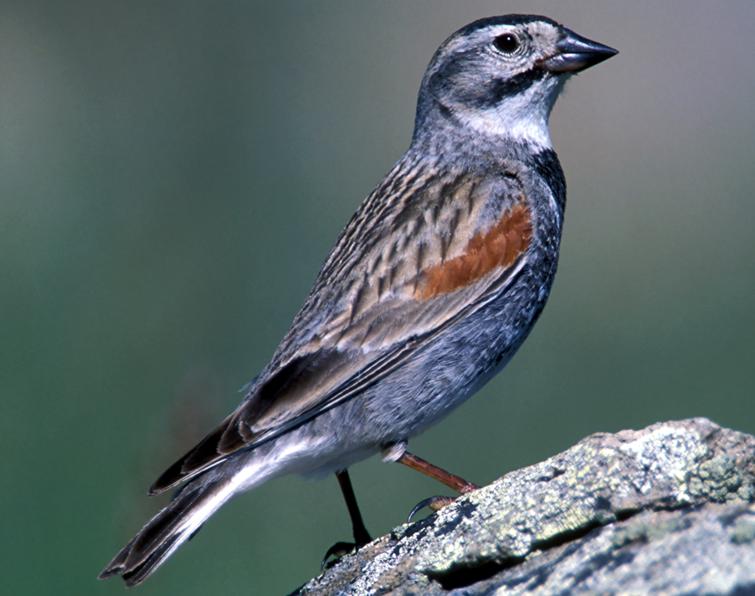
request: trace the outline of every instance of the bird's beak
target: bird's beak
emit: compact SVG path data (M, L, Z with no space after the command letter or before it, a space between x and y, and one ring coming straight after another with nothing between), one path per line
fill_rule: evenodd
M543 62L543 67L547 70L554 73L575 73L595 65L617 54L618 51L610 47L588 39L581 36L566 28L563 28L563 35L556 45L557 53Z

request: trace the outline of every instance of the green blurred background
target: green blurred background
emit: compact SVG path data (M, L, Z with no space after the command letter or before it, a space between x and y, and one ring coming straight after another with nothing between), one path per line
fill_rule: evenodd
M301 303L334 239L357 205L408 145L418 82L434 49L453 30L476 18L509 12L542 12L622 53L571 82L552 115L553 135L570 187L560 272L548 308L530 339L506 371L458 412L412 444L412 450L481 484L564 449L586 435L697 415L755 433L755 239L755 2L735 2L402 2L12 2L1 0L0 13L0 305L2 311L0 439L4 454L0 484L2 592L9 594L121 594L120 582L97 583L97 572L160 504L144 491L157 474L238 402L236 390L265 364ZM290 591L315 573L328 545L351 534L336 482L284 478L233 501L144 586L139 594L263 594ZM378 535L399 524L416 501L439 491L431 481L375 458L353 468L354 482L370 529Z

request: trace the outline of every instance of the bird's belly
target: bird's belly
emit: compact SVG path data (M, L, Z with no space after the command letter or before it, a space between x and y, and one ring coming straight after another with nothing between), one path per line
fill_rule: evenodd
M364 439L383 443L406 439L423 431L456 408L478 390L505 366L528 335L543 308L549 292L555 267L544 269L526 269L502 295L449 328L408 362L363 395L355 398L354 415L364 417Z

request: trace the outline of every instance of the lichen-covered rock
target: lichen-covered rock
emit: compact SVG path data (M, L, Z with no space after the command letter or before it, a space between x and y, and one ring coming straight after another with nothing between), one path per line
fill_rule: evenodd
M530 592L549 594L564 594L620 592L634 594L661 593L708 594L755 593L755 505L708 503L699 508L668 511L644 511L625 520L596 529L580 539L531 555L520 564L472 586L473 590L458 590L451 593L484 594L495 588L497 594L515 594Z
M565 593L626 591L630 592L745 593L755 588L755 437L724 429L704 418L652 425L645 430L593 435L547 461L510 473L487 486L466 495L428 519L403 526L365 546L301 588L303 594L410 594Z

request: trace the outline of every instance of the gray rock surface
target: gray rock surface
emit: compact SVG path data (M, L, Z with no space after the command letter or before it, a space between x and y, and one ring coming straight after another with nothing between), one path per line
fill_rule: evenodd
M427 519L400 527L339 561L336 565L301 588L302 594L498 594L521 593L558 594L601 593L706 593L755 594L755 437L717 426L703 418L656 424L643 430L592 435L566 451L543 462L511 473L465 496Z

